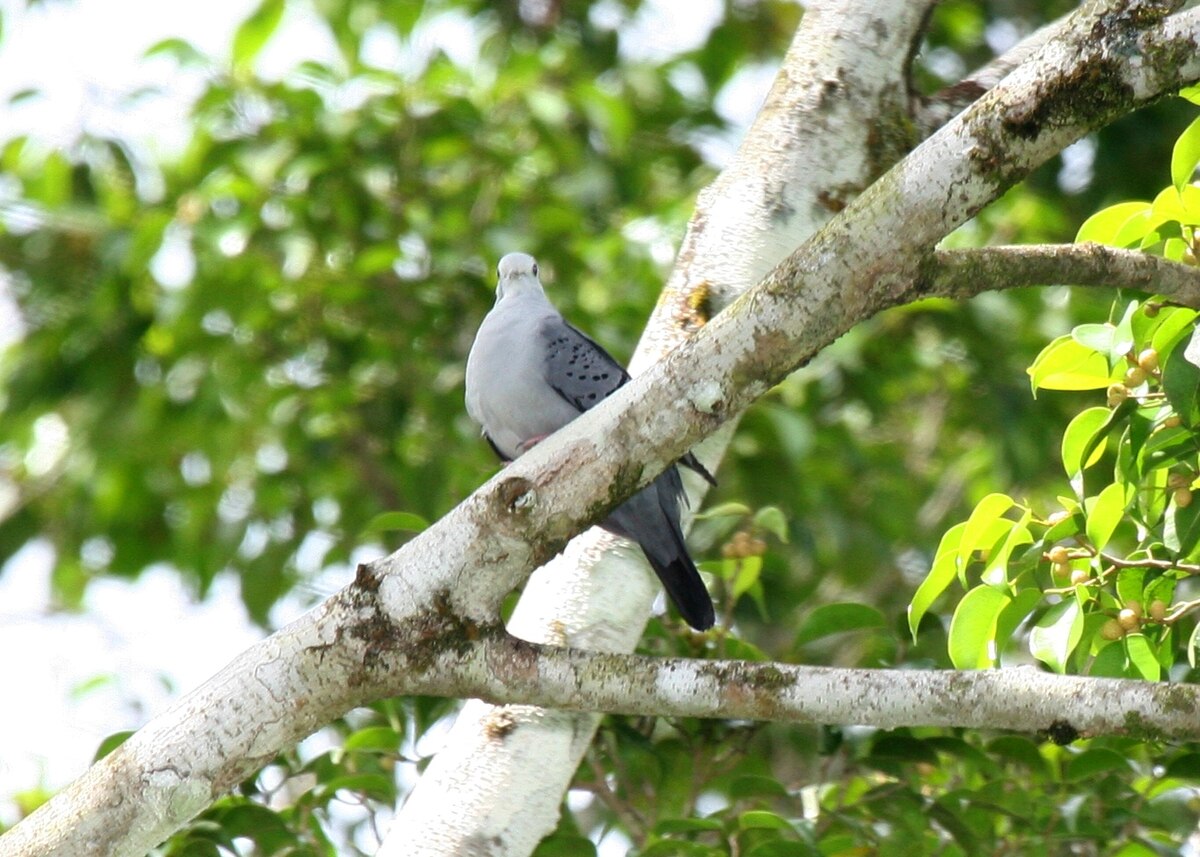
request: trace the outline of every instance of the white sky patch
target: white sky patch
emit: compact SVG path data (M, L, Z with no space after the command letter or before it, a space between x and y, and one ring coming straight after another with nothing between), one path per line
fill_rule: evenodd
M697 49L704 44L723 13L722 0L655 0L642 5L634 16L620 27L619 40L619 52L624 59L633 61L662 62L683 53Z
M54 147L74 141L82 130L160 145L175 151L186 141L187 111L204 82L200 74L181 74L170 58L141 59L148 48L167 37L185 37L202 52L218 56L227 52L235 26L253 7L253 0L207 0L203 3L163 4L154 0L122 0L118 10L112 0L78 0L27 5L19 0L2 0L5 30L0 49L0 127L5 138L27 133ZM36 89L40 95L9 104L13 94ZM161 95L148 94L131 101L129 94L153 86Z
M4 801L10 794L41 784L54 789L64 785L87 769L101 740L116 731L136 728L168 707L181 691L196 687L263 634L246 620L236 580L219 577L206 601L197 604L186 591L177 572L165 567L151 569L135 582L100 577L88 587L83 613L56 612L48 599L53 552L46 543L34 541L10 558L0 573L0 651L25 655L5 658L5 729L0 731L0 820L10 825L17 820L15 808Z

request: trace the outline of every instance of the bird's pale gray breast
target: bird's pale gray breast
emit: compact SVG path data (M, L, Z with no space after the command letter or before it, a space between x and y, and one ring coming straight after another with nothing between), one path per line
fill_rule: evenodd
M505 457L514 458L527 450L521 445L552 433L578 414L546 381L546 343L540 332L547 321L562 323L561 318L548 302L531 298L512 298L500 301L483 321L468 359L466 374L466 402L468 411Z

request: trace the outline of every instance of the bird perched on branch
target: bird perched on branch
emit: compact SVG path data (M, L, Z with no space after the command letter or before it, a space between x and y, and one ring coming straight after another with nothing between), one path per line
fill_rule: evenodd
M625 384L631 377L602 347L566 322L546 297L534 258L524 253L511 253L500 259L496 303L480 326L468 358L466 370L466 407L471 417L482 426L484 436L502 461L511 461ZM683 618L695 629L706 630L714 624L714 611L708 592L685 546L680 520L680 500L686 501L678 469L674 465L618 507L599 526L638 544ZM715 480L690 453L679 460L715 486Z

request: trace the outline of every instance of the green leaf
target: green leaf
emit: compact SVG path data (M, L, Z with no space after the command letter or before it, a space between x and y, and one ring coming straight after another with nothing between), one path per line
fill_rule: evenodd
M1073 596L1051 607L1031 630L1029 641L1031 654L1056 672L1063 673L1071 653L1078 643L1083 627L1083 616L1078 602Z
M1120 483L1112 483L1105 487L1098 496L1089 500L1085 505L1087 512L1086 534L1096 550L1102 550L1107 544L1116 528L1123 518L1127 503L1126 486Z
M1009 578L1008 569L1009 560L1016 547L1033 543L1033 538L1027 527L1032 517L1031 510L1025 509L1020 520L1011 527L1001 543L987 556L984 570L981 575L983 582L995 586L1006 584Z
M958 550L959 561L963 566L969 561L973 552L979 549L990 549L996 541L995 527L1005 513L1016 504L1006 494L994 493L984 497L976 506L969 517L962 535ZM1007 528L1013 526L1013 522L1004 520L1003 525Z
M1162 387L1170 404L1186 425L1193 426L1200 424L1200 368L1187 358L1186 349L1180 342L1167 357L1163 368ZM1198 328L1190 342L1200 335Z
M263 0L256 10L237 28L233 39L232 56L234 66L242 70L248 69L277 28L282 18L285 8L285 0Z
M795 645L799 646L838 633L868 629L886 628L887 623L882 613L870 606L854 603L834 603L818 607L810 612L803 622L797 634Z
M1200 503L1194 501L1186 507L1181 507L1172 499L1168 507L1163 533L1163 544L1182 559L1191 559L1200 541Z
M1123 605L1131 601L1142 601L1144 595L1143 586L1145 575L1145 568L1133 567L1120 570L1117 576L1116 585L1117 600Z
M1151 681L1158 681L1161 674L1161 666L1154 651L1145 635L1141 633L1131 633L1124 638L1127 653L1131 662L1135 667L1142 678Z
M128 731L120 731L107 736L102 740L98 746L92 761L94 762L98 761L106 756L122 744L135 733L132 729Z
M376 773L358 773L336 776L325 782L320 783L313 791L322 799L328 799L335 795L337 791L343 790L365 795L379 801L390 801L395 793L396 787L394 781L388 776Z
M430 524L422 517L413 513L401 511L392 511L378 514L370 520L362 532L366 534L393 531L423 532Z
M1170 186L1159 193L1152 206L1156 234L1163 240L1170 237L1182 238L1181 224L1194 225L1200 218L1200 188L1185 186L1179 190Z
M722 643L724 656L734 660L742 660L758 662L771 660L763 650L746 641L731 637L727 637Z
M767 506L759 509L753 520L755 525L777 537L782 543L788 543L788 524L786 516L781 509L775 506Z
M732 583L731 592L733 599L737 600L754 586L758 582L762 568L762 556L750 556L737 561Z
M589 839L575 834L561 833L557 832L540 842L534 851L532 857L596 857L596 847Z
M1087 675L1095 677L1123 678L1129 676L1129 662L1123 641L1113 641L1106 644L1099 650L1087 669Z
M1091 748L1068 760L1064 773L1064 780L1070 782L1079 782L1105 773L1116 772L1124 774L1130 772L1130 764L1127 758L1113 750L1105 748Z
M347 737L343 743L343 750L350 751L396 752L402 740L402 736L390 727L382 726L374 726L365 728L354 732Z
M1151 341L1151 347L1157 351L1164 362L1174 349L1177 344L1183 337L1192 335L1192 328L1197 316L1196 312L1190 309L1177 307L1168 307L1160 310L1160 316L1166 316L1155 329Z
M1171 150L1171 184L1180 190L1191 181L1196 169L1196 164L1200 163L1200 116L1197 116L1175 142L1175 148Z
M996 643L996 655L998 659L1003 655L1005 646L1016 630L1042 600L1043 596L1040 590L1034 587L1029 587L1018 592L1001 612L997 618L994 636Z
M1101 210L1087 219L1081 226L1075 238L1076 244L1090 241L1112 245L1121 229L1132 217L1144 214L1151 207L1149 202L1136 201L1120 203Z
M751 829L760 828L793 831L794 827L787 819L773 812L762 810L751 810L741 814L738 818L739 829Z
M1199 84L1186 87L1179 91L1179 96L1195 104L1200 105L1200 84Z
M687 818L672 818L661 821L654 826L654 832L659 835L682 834L700 832L718 832L724 830L724 823L717 818L705 818L689 817ZM537 851L534 856L537 857Z
M1080 345L1103 354L1111 358L1116 337L1116 327L1109 323L1088 323L1076 326L1071 333L1071 338Z
M260 853L278 853L282 851L286 853L288 844L293 841L293 835L282 817L277 813L266 807L247 803L219 808L213 812L219 820L222 833L231 838L249 838L259 846Z
M1107 447L1105 437L1094 445L1085 462L1083 459L1085 451L1099 430L1109 421L1112 411L1105 407L1092 407L1081 412L1072 419L1064 433L1062 445L1062 457L1063 465L1068 477L1072 477L1099 461Z
M933 564L930 571L917 589L908 607L908 619L910 631L915 642L921 619L936 600L955 578L958 571L958 548L966 526L965 522L953 526L943 535Z
M146 50L143 55L146 59L161 55L170 56L178 65L183 66L202 65L206 60L205 55L189 42L181 38L174 37L159 41Z
M995 633L998 616L1011 602L1011 598L1001 590L982 583L967 593L956 608L950 627L948 647L951 659L956 669L979 669L994 666L997 659Z
M739 776L732 780L729 787L729 794L731 798L737 800L755 797L785 798L789 797L788 791L778 780L771 777L750 774Z
M1040 389L1076 391L1106 388L1113 381L1107 359L1104 355L1075 341L1069 334L1057 338L1044 348L1027 371L1030 376L1032 388L1035 394Z
M743 503L730 501L716 505L698 513L693 518L700 520L722 517L743 517L750 513L750 507Z

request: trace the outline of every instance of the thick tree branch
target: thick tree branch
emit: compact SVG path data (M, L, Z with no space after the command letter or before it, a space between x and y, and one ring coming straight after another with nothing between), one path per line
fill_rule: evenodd
M666 658L541 647L505 636L481 643L471 656L446 665L443 675L455 675L456 692L493 701L531 703L560 710L595 711L644 716L706 717L870 726L881 728L926 725L1052 733L1068 740L1099 735L1126 735L1183 741L1200 739L1200 686L1054 675L1031 667L972 672L826 668L777 663Z
M1158 256L1091 243L1067 245L1000 246L974 249L936 250L930 265L915 288L931 296L965 299L984 292L1027 286L1056 284L1130 289L1167 296L1182 304L1200 309L1200 268L1170 261Z
M429 692L440 682L433 670L449 650L458 652L494 630L503 597L585 523L594 521L852 325L888 306L920 296L922 265L936 242L1070 142L1120 115L1200 78L1200 9L1162 19L1158 3L1086 4L1057 39L911 154L751 290L671 354L606 401L522 457L400 551L362 570L356 583L283 631L253 647L0 839L0 855L142 855L242 778L308 731L366 699L403 692Z
M1004 53L977 69L957 83L947 87L927 98L915 98L912 110L913 121L922 139L931 134L1001 81L1005 76L1023 63L1063 30L1070 18L1065 16L1034 31Z

